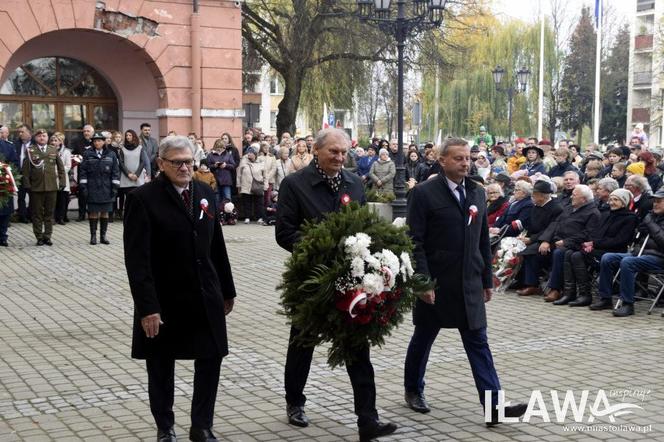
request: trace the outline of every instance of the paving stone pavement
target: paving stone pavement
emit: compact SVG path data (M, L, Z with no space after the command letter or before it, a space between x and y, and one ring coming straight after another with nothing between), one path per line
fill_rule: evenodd
M413 327L407 321L387 341L383 348L372 350L381 419L398 423L398 433L383 440L401 441L482 440L494 441L623 440L664 440L664 320L658 307L653 315L646 315L645 303L638 303L636 316L624 319L613 318L609 312L591 312L584 308L555 307L537 298L520 299L512 292L497 294L488 307L489 337L497 369L508 400L528 401L533 390L541 390L553 423L534 415L528 423L522 422L486 429L465 353L456 330L442 330L432 351L427 374L427 397L433 409L427 416L415 413L404 407L402 380L404 356ZM29 225L15 224L10 228L10 247L0 249L0 441L29 440L155 440L154 424L148 406L144 362L130 359L132 303L126 278L121 241L122 224L110 224L110 246L88 246L88 224L72 222L65 226L55 226L53 247L36 247ZM351 387L344 368L331 370L326 365L326 347L317 348L306 390L311 425L306 430L289 426L284 416L283 369L289 327L279 314L279 294L275 291L287 254L276 245L272 226L242 225L223 228L239 294L228 322L231 354L224 360L216 409L215 430L222 441L334 441L357 440ZM630 414L616 415L614 424L600 417L595 428L575 427L570 412L565 423L556 423L550 389L564 396L566 390L574 390L578 401L582 390L589 390L589 405L602 389L612 406L624 402L641 406ZM184 360L176 366L176 431L183 439L188 433L194 363ZM584 423L590 416L586 406Z

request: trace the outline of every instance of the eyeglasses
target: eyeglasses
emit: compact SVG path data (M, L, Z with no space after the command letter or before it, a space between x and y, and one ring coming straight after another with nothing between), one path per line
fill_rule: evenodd
M162 158L162 160L167 162L173 167L176 169L180 169L184 163L184 166L185 164L188 169L192 167L194 162L193 159L185 160L172 160L164 158Z

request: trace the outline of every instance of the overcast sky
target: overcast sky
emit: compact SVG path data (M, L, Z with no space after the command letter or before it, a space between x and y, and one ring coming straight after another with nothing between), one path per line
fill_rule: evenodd
M504 16L517 18L526 21L537 20L539 0L493 0L493 8L496 13ZM636 4L636 0L603 0L604 8L612 8L615 12L616 16L622 18L626 21L630 20L635 12ZM595 0L566 0L568 13L578 15L583 6L590 6L592 15L594 12ZM545 13L549 13L551 9L550 0L540 0Z

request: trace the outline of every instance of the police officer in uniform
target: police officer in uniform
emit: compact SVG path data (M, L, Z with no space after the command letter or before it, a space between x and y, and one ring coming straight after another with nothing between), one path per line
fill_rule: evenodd
M58 153L58 147L54 145L47 145L48 135L46 129L38 129L34 135L35 142L27 149L25 158L22 165L23 186L30 194L30 204L34 234L37 240L37 245L52 245L51 237L53 228L53 216L58 190L64 189L65 177L64 166Z

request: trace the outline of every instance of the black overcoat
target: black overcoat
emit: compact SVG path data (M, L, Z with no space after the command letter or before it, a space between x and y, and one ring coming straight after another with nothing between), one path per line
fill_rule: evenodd
M592 233L591 240L594 242L593 247L599 252L609 252L622 253L627 251L628 245L632 242L638 222L637 216L627 208L623 208L614 211L612 210L602 214L598 227Z
M305 220L320 221L326 213L338 211L341 206L341 198L344 194L349 196L350 200L365 204L366 200L363 185L359 176L346 170L342 169L342 180L339 192L333 192L317 170L312 161L309 165L284 178L280 185L275 233L277 243L287 251L292 252L294 244L299 241L301 233L300 229Z
M124 223L124 239L125 261L135 308L134 315L132 354L134 358L162 357L180 359L191 359L228 355L228 350L224 306L224 300L235 298L236 292L215 202L215 194L208 185L193 180L193 217L189 215L182 199L169 180L162 174L151 182L136 189L128 194L125 208ZM160 312L163 323L156 338L147 338L140 324L140 318ZM212 218L205 214L200 218L202 198L208 201L208 212Z
M530 216L530 227L527 233L527 237L532 241L519 255L533 255L538 254L538 250L541 243L540 238L553 223L563 211L563 209L559 201L555 198L551 198L547 203L542 206L538 206L536 205L532 208Z
M467 329L478 329L486 326L486 315L483 289L492 287L491 253L484 191L470 180L465 179L466 195L466 205L462 208L452 192L443 173L418 185L411 190L408 202L408 214L407 221L415 247L414 252L416 271L437 280L435 305L427 304L418 299L413 313L413 324L420 326ZM474 205L477 209L477 216L469 223L469 208Z
M592 234L599 226L600 214L594 201L590 201L576 210L571 204L564 206L562 214L549 227L540 237L540 241L545 241L552 244L562 239L565 248L569 250L580 250L582 243L591 240Z

